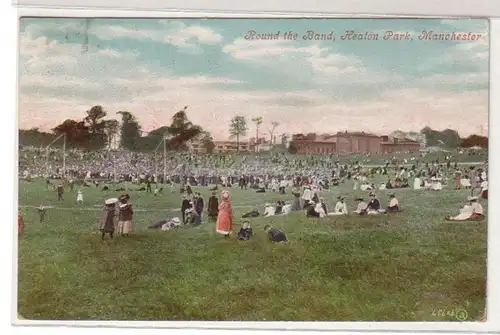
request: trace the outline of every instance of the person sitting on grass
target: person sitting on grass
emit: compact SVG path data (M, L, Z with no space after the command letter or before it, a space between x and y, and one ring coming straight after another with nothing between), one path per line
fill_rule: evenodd
M282 203L283 205L282 210L282 214L280 215L287 215L291 213L292 211L292 204L287 203L283 202Z
M270 206L272 205L270 203L266 203L264 212L263 216L266 217L274 216L276 214L276 210L274 206Z
M329 213L328 212L329 217L331 215L348 215L348 211L347 206L345 202L345 198L340 196L338 196L337 199L338 200L335 206L334 211L335 212Z
M448 216L444 218L449 221L479 221L484 220L485 217L483 213L483 209L481 205L477 201L479 197L473 196L468 198L469 203L464 206L460 211L459 215L452 217Z
M394 193L390 193L389 195L390 199L388 206L385 212L388 213L393 213L400 212L401 210L399 206L399 202L396 198Z
M246 220L243 220L242 228L240 230L237 235L237 239L240 240L250 240L253 234L250 221L248 219L244 219Z
M266 231L271 242L276 243L280 243L284 244L288 243L287 237L286 236L284 232L278 229L274 228L273 229L270 225L266 225L264 228L265 232Z
M371 197L370 201L367 205L367 209L366 210L367 214L377 214L382 211L381 208L380 202L377 198L376 194L372 192L370 192L369 196Z
M314 201L310 200L308 203L308 207L306 209L306 217L309 218L320 218L320 213L316 211L316 205Z
M368 206L364 201L363 198L359 197L354 200L358 202L357 208L354 212L358 214L359 215L365 215L367 214L367 210Z

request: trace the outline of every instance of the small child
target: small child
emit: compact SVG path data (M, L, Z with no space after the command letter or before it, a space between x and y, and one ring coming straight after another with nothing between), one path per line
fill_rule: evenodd
M44 206L42 205L40 205L38 209L37 210L37 211L39 215L39 221L41 225L44 221L44 219L46 211Z
M280 243L284 244L288 243L287 237L286 236L284 232L278 229L274 228L273 228L269 225L265 225L264 229L268 234L270 241L274 243Z
M77 193L77 198L76 202L79 204L82 204L83 202L83 194L81 190L78 190Z
M239 240L250 240L253 234L250 221L246 219L247 220L243 220L243 222L242 227L238 233L237 238Z

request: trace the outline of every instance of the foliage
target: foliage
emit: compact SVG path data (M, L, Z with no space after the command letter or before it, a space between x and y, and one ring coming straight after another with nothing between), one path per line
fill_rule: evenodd
M187 117L186 111L187 105L184 109L174 114L171 125L167 128L169 133L172 137L168 141L170 149L177 150L184 150L187 148L186 143L198 137L203 131L202 127L198 125L194 125Z
M135 151L139 148L139 144L141 137L141 127L138 121L135 116L128 112L124 111L121 111L116 114L120 114L122 116L121 133L120 147L131 151Z
M19 129L19 146L36 147L45 147L52 143L58 136L52 133L42 132L37 128L32 128L28 130ZM62 146L62 142L57 141L53 145L53 147L58 147Z
M201 140L205 149L208 154L212 154L215 148L215 145L213 141L213 138L209 132L203 132L201 136Z
M239 151L240 147L239 142L240 144L240 137L245 136L246 136L248 130L247 121L245 117L243 116L236 116L232 118L230 122L229 129L230 138L236 138L237 144L237 151Z
M66 144L70 147L76 148L87 149L89 144L90 134L88 126L85 123L85 121L79 121L68 119L62 123L51 130L57 135L62 135L63 133L66 137Z
M180 216L178 212L166 213L166 208L179 208L179 195L168 192L158 197L134 190L131 184L128 192L137 210L134 217L135 233L129 238L101 241L97 228L100 212L95 206L118 194L93 187L83 189L87 209L75 205L75 194L67 191L63 203L58 203L56 194L39 182L30 183L21 182L19 188L20 211L26 222L25 232L19 237L19 254L18 312L27 319L62 320L144 320L335 321L458 321L451 311L461 308L468 312L468 322L481 317L485 308L486 286L487 222L444 223L443 216L455 213L470 191L446 189L440 192L395 191L405 213L364 217L330 217L320 220L308 219L300 212L286 216L252 219L254 237L249 241L226 240L215 232L215 224L205 222L201 227L183 227L173 231L157 231L146 228L152 223L169 217ZM264 203L290 199L290 195L281 195L272 192L262 193L235 188L231 191L236 231L240 228L242 214L257 204L262 210ZM357 195L350 182L329 193L324 193L329 209L334 206L336 194L345 195L350 208L355 208L353 198ZM291 242L287 245L272 245L262 229L268 223L285 231ZM35 208L39 206L41 197L47 207L46 223L40 226ZM196 188L207 202L211 192L206 188ZM387 191L379 191L379 196L383 205L388 202ZM447 309L447 315L434 315L437 309ZM72 210L57 210L58 206Z
M475 135L470 135L469 137L462 139L460 146L464 148L479 147L486 149L488 148L488 137L477 135L473 134Z
M107 114L101 106L94 106L86 112L87 116L83 119L88 130L88 142L86 146L87 150L97 150L101 149L105 147L107 143L106 128L107 123L103 119Z
M461 139L457 131L452 129L446 129L442 131L434 130L429 127L424 127L420 133L424 135L426 140L426 146L429 147L435 147L433 146L448 148L456 148L460 145Z

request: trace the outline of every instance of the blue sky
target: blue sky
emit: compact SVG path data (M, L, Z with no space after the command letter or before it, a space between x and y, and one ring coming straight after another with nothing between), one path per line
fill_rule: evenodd
M427 125L437 129L454 128L464 135L488 129L488 73L489 51L488 22L484 20L388 19L195 19L178 20L124 19L119 20L97 19L25 18L20 21L19 120L21 128L39 127L46 130L67 118L79 118L93 105L100 104L112 115L121 110L126 110L136 115L146 131L168 123L174 112L188 104L188 116L221 139L228 138L228 121L237 114L249 117L264 116L263 132L274 121L280 122L277 133L315 132L333 132L347 130L363 130L382 134L396 130L418 130ZM476 41L422 41L417 38L423 31L482 34ZM379 40L340 40L346 31L379 33ZM302 36L308 29L320 34L334 32L335 41L302 40ZM279 40L249 40L244 38L250 29L260 33L280 33ZM382 40L386 30L404 33L409 32L413 39L408 41ZM296 41L283 39L283 34L291 30L299 35ZM249 135L254 133L251 125Z

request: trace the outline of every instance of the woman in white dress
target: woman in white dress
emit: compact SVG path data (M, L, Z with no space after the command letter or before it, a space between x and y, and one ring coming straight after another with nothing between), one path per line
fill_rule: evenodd
M81 190L78 190L77 193L77 197L76 202L79 204L83 203L83 194Z
M414 180L413 189L417 190L421 189L421 181L420 177L416 176Z

